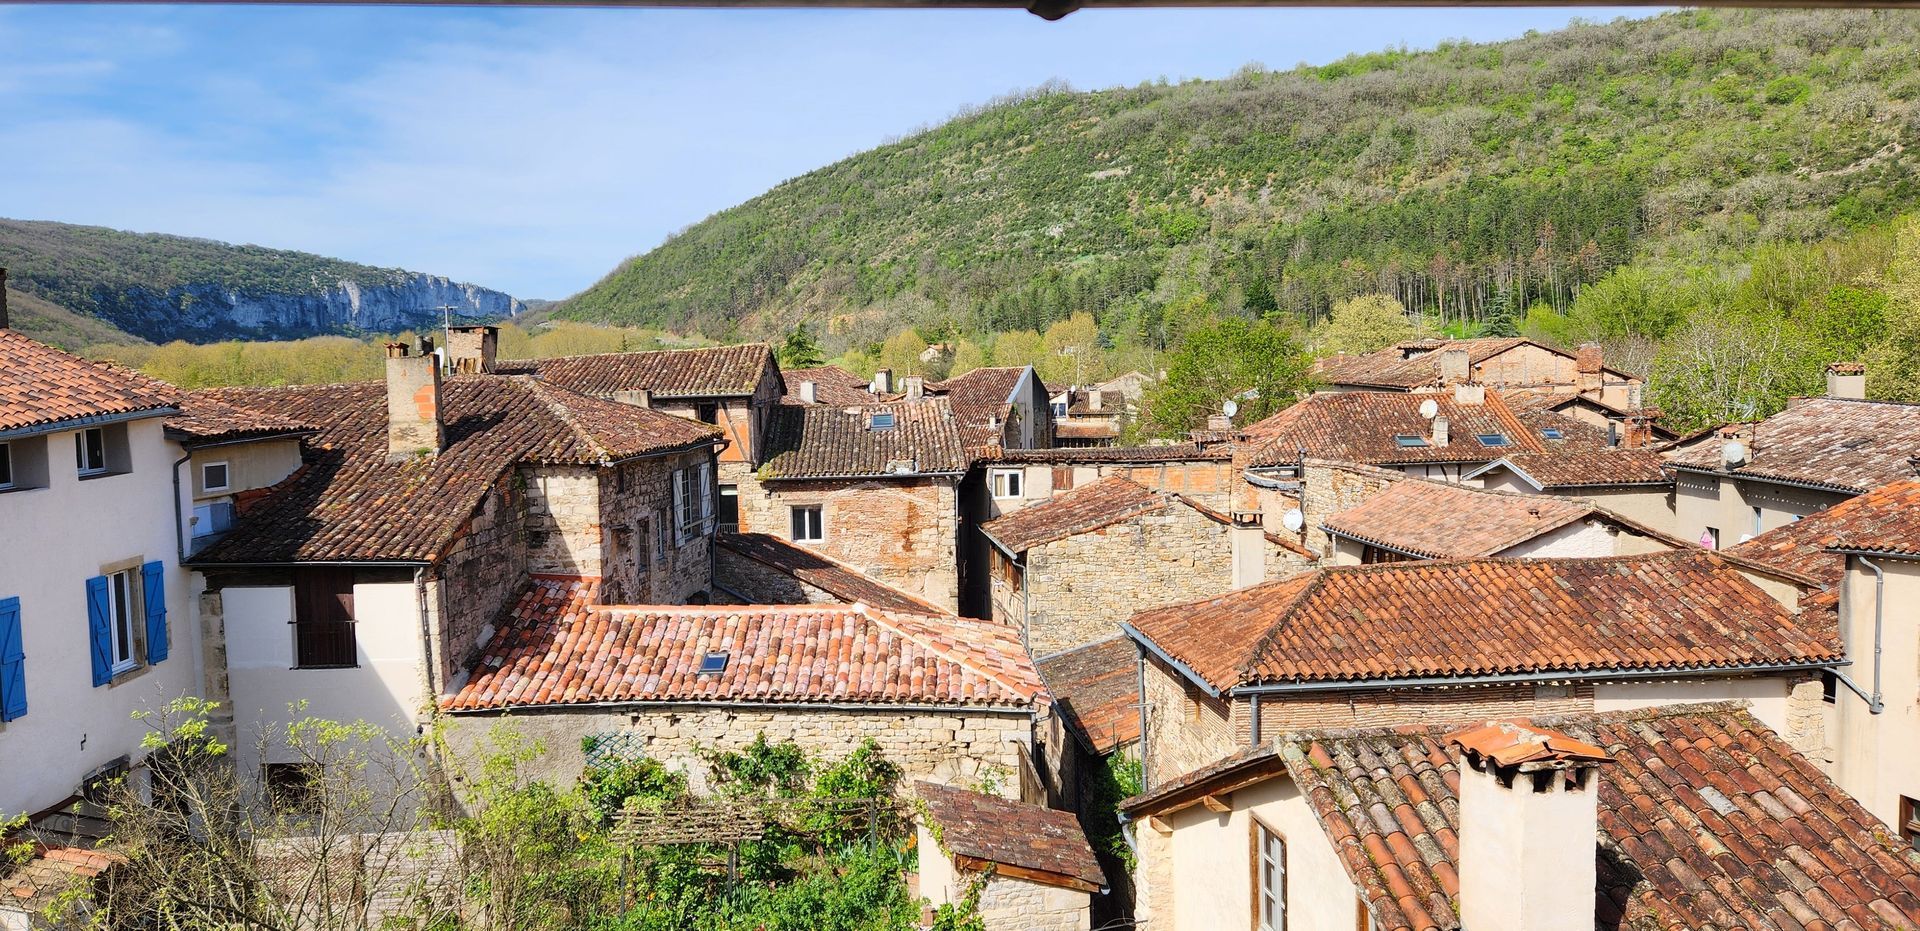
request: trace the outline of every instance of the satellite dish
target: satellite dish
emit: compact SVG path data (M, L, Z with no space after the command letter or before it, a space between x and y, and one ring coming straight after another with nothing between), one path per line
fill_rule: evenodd
M1748 452L1745 444L1737 440L1733 440L1726 443L1722 449L1722 456L1724 464L1730 469L1744 464L1748 461Z
M1418 412L1423 418L1431 420L1438 414L1439 406L1435 400L1430 398L1425 400L1419 405Z
M1285 512L1282 518L1283 525L1289 532L1299 532L1304 525L1304 516L1300 508L1293 508Z
M1221 409L1224 416L1230 418L1236 415L1238 410L1238 405L1236 401L1232 399L1228 399L1223 404Z

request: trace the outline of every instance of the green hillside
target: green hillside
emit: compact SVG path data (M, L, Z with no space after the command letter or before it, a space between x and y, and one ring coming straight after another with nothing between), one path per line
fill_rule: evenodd
M90 347L144 345L144 341L121 331L106 323L9 287L6 292L11 327L37 340L72 351Z
M1544 301L1565 312L1581 288L1634 260L1717 261L1771 242L1815 242L1875 226L1920 204L1913 138L1920 87L1920 14L1893 12L1696 11L1572 28L1495 44L1450 44L1427 52L1387 51L1277 73L1250 66L1227 80L1080 92L1045 87L781 184L758 198L697 223L558 307L556 316L744 336L778 334L798 318L824 322L840 340L874 342L899 325L972 334L1044 329L1080 310L1096 314L1104 339L1163 345L1169 317L1195 301L1225 312L1297 311L1315 319L1341 296L1384 290L1410 307L1457 323Z

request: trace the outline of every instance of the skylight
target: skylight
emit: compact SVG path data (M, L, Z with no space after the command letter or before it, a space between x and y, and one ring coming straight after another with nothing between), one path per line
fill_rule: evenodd
M1423 436L1407 434L1399 434L1394 437L1397 446L1405 448L1424 447L1430 444Z
M1481 445L1485 447L1503 447L1511 445L1511 441L1506 435L1498 433L1489 433L1485 434L1477 434L1476 436Z
M1559 440L1564 439L1564 432L1557 428L1544 428L1541 431L1542 438L1550 440Z
M891 412L876 412L871 415L870 427L874 430L892 430L895 426L895 414Z
M729 660L729 654L722 651L716 651L705 654L701 662L698 673L702 675L720 674L726 670Z

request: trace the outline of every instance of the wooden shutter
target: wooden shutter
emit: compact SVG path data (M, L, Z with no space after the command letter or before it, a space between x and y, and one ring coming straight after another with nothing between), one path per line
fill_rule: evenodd
M108 581L105 576L96 576L85 580L93 687L106 686L112 679L112 666L110 616Z
M24 676L24 657L19 600L16 596L0 600L0 721L10 721L24 716L27 711L27 699Z
M143 605L146 617L146 659L149 664L158 664L169 657L169 643L167 621L167 611L163 564L158 561L145 563L141 569L143 584Z

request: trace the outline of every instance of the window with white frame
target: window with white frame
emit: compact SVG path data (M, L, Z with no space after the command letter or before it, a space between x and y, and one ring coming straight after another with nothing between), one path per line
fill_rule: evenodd
M0 443L0 489L10 489L14 487L14 482L11 449L11 445L7 443Z
M107 574L107 614L108 630L107 645L109 665L112 672L116 674L135 668L139 661L136 651L136 622L143 616L140 611L141 581L138 566Z
M1018 469L997 469L991 471L989 478L992 497L999 499L1018 498L1022 496L1023 486L1023 472Z
M822 505L803 505L790 508L791 538L796 542L821 542L824 538L823 509Z
M1256 921L1259 931L1286 931L1286 853L1284 837L1255 820L1254 828L1257 862Z
M230 470L228 462L224 461L203 463L201 467L202 489L206 493L222 492L230 489Z
M79 474L83 476L103 474L107 472L106 442L104 428L86 428L75 433L76 453L76 467Z
M702 462L693 467L673 471L673 490L678 538L683 543L703 533L711 527L713 508L713 475L711 462Z

